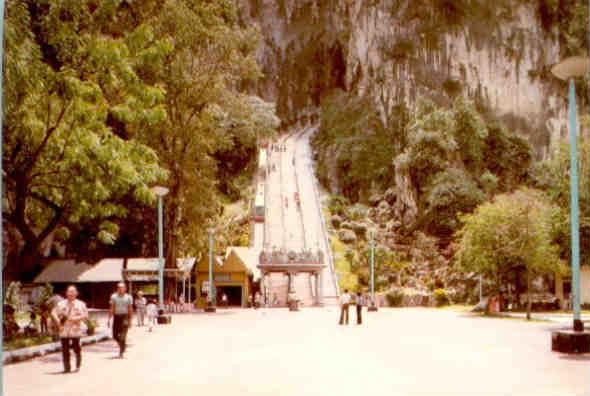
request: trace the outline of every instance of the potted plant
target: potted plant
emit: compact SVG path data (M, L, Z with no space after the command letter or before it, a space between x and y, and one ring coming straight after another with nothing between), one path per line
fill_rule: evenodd
M89 336L94 335L98 326L98 322L94 319L89 319L86 321L87 331L87 335Z

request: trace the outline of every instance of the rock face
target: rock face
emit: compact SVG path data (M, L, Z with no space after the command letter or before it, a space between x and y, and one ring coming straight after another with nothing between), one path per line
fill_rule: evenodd
M419 96L425 94L444 101L444 92L464 93L486 105L527 136L535 148L538 157L546 156L552 143L565 132L565 88L548 75L548 68L559 58L560 46L551 33L544 30L533 2L514 1L512 7L489 7L491 17L484 21L471 18L456 25L441 18L440 25L447 24L448 28L432 32L424 28L423 2L410 0L238 0L241 18L247 23L256 23L260 28L262 36L257 55L263 67L264 77L254 89L267 100L277 101L279 114L285 122L294 121L318 105L322 97L333 88L372 96L385 121L393 105L401 100L411 103ZM411 197L405 197L407 216L412 217Z

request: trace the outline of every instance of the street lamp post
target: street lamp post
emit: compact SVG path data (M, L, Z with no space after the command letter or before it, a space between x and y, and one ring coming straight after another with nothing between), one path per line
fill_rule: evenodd
M207 312L216 312L216 298L214 286L213 281L213 271L214 249L214 237L215 231L212 227L208 230L209 242L209 266L208 270L209 287L208 296L209 300L206 305L205 310Z
M573 331L557 331L552 333L552 349L561 352L590 352L590 333L584 332L584 328L580 313L580 292L579 225L579 196L577 150L577 137L578 133L575 84L575 78L584 76L589 70L589 57L569 57L553 67L551 71L557 78L568 81L569 87L569 126L570 148L570 205L571 227L571 254L573 317Z
M374 234L372 230L370 233L370 290L371 296L370 295L371 302L370 300L370 305L367 310L372 312L377 311L377 307L375 303L374 286Z
M169 192L168 188L161 186L156 186L152 188L152 192L157 195L158 199L158 211L157 209L158 217L158 256L159 260L158 273L158 286L159 308L162 309L164 305L164 259L163 236L163 197Z

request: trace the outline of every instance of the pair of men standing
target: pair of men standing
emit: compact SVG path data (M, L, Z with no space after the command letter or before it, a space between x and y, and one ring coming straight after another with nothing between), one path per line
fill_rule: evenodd
M349 323L349 307L353 299L346 288L340 298L340 307L341 307L339 324L342 325L346 324L347 326ZM358 325L362 324L362 308L365 304L365 299L359 291L356 296L355 302L356 306L357 322Z

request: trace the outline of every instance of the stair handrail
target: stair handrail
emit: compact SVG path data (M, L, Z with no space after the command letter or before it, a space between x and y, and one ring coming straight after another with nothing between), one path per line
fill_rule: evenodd
M328 261L330 268L331 276L334 287L336 294L337 298L340 294L339 286L336 278L336 274L334 266L334 262L332 250L332 246L328 236L327 227L324 215L323 216L322 205L321 200L319 194L319 189L317 185L318 182L312 167L311 164L307 166L309 166L312 178L312 182L313 188L318 210L318 214L320 218L320 222L325 246L327 251Z

